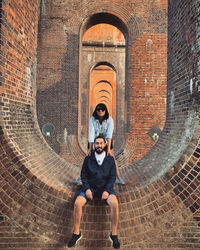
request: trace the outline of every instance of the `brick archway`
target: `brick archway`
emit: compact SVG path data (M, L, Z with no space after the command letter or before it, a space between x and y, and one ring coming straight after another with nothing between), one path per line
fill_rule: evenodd
M147 64L139 59L141 54L150 55L154 58L159 54L154 51L159 47L165 51L165 39L167 18L166 1L119 1L99 0L89 1L39 1L45 5L44 19L41 21L39 34L41 41L37 57L40 76L37 80L37 87L40 95L38 101L45 97L53 102L48 107L48 102L41 102L40 117L36 115L35 98L36 61L38 1L27 1L9 0L0 2L2 38L1 47L1 64L0 91L1 95L0 110L0 148L1 224L0 247L4 249L66 249L66 241L70 237L73 225L73 198L77 190L72 182L80 174L80 167L62 159L46 143L39 129L37 120L50 111L48 118L54 118L56 132L67 127L69 135L67 145L76 145L77 120L78 86L77 76L78 68L78 29L85 18L92 15L95 11L115 11L127 21L127 25L134 33L136 21L140 24L140 37L129 37L128 58L129 83L127 93L134 82L141 66L152 66L146 58ZM199 35L198 24L200 11L198 2L185 0L179 1L169 0L168 86L166 123L158 142L142 160L134 164L124 166L122 173L127 185L122 187L117 186L120 208L120 239L123 249L199 249L200 241L197 232L199 228L200 146L199 105L199 94L198 81L200 73L199 64ZM78 245L78 249L96 249L107 250L111 247L109 240L104 238L110 234L108 207L95 201L85 208L82 230L84 236L82 242ZM42 68L44 61L40 51L47 55L48 66L53 66L49 75L50 67ZM146 77L143 85L138 81L139 88L134 87L135 92L148 84ZM132 110L128 109L130 127L132 122ZM156 70L160 74L159 59L156 63ZM131 105L132 94L126 93ZM63 69L58 62L62 57ZM148 75L153 80L154 74ZM75 152L77 157L78 148Z
M91 116L95 108L98 103L104 103L107 107L109 114L113 119L114 120L114 124L116 124L116 84L117 86L116 72L110 67L106 65L99 65L92 70L90 76L90 85L89 106L89 117Z
M81 36L80 41L79 87L79 120L78 137L79 143L83 150L86 151L88 132L88 122L94 108L98 101L102 100L108 107L110 114L114 119L115 124L114 137L114 146L115 152L119 153L125 144L126 139L125 132L126 111L125 92L125 71L126 49L127 28L125 24L115 15L107 13L97 13L88 18L88 20L83 23L80 32ZM110 92L110 96L105 93L104 98L99 98L103 92L99 92L99 95L95 90L106 90ZM109 85L105 84L109 81L112 87L109 91ZM85 117L83 121L83 116Z

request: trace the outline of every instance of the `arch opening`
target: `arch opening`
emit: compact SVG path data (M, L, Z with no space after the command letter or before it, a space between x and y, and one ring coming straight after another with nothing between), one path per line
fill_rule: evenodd
M79 122L78 141L84 152L86 149L88 134L88 123L95 107L100 102L106 103L109 113L113 117L115 124L115 128L113 137L115 150L116 154L121 150L126 140L124 132L126 118L125 85L125 72L126 50L126 45L127 31L126 27L120 19L112 14L104 13L96 13L83 23L80 32L80 49L79 53L80 57L79 76ZM119 121L118 117L122 118Z
M150 177L154 179L166 172L169 168L178 158L185 149L192 137L196 125L195 121L196 116L195 103L197 104L199 94L196 83L198 66L196 60L194 63L194 70L191 66L192 57L196 56L194 49L196 45L195 41L196 37L191 40L181 34L186 34L188 27L182 26L180 30L176 30L172 22L169 34L170 42L168 48L169 48L168 79L167 121L157 144L149 154L146 154L144 158L133 167L127 167L128 163L124 168L130 173L133 169L134 173L130 176L142 176L134 183L144 183L144 180L148 179L149 170L150 166L153 170ZM68 92L68 95L64 95L64 89L66 92L66 79L69 80L70 77L66 78L67 70L65 69L78 67L74 59L72 66L67 68L66 65L66 61L70 61L67 67L71 63L70 59L74 56L66 57L65 51L63 54L64 60L63 67L59 72L63 72L60 81L54 79L50 82L55 85L51 88L50 84L46 86L41 84L52 79L54 74L50 76L47 72L52 72L50 68L45 71L40 60L38 60L38 66L39 72L37 76L38 98L38 102L40 106L38 109L38 118L44 115L44 119L47 123L53 121L52 123L55 128L55 134L58 133L58 129L60 128L59 134L63 133L64 127L73 127L72 131L67 130L62 139L66 144L66 134L76 136L75 131L76 127L68 124L73 120L73 125L77 124L75 118L74 120L69 116L63 115L62 111L67 109L66 98L70 96L71 92ZM154 52L156 49L155 42L155 38L159 37L160 38L165 37L158 43L158 47L162 47L166 38L165 34L157 34L153 36L141 34L140 39L129 39L135 42L135 46L129 47L130 60L128 62L132 65L129 65L131 69L130 72L134 74L137 70L137 64L141 67L142 63L134 54L137 45L139 48L137 52L143 53L142 49L146 50L146 54L151 55L153 59L157 56ZM127 32L126 25L118 18L108 13L103 13L94 15L83 23L81 31L80 29L81 39L82 39L85 32L91 27L97 24L103 23L110 24L108 20L108 16L112 18L118 29L123 33L125 38L127 39ZM53 34L52 29L47 29L40 31L41 41L40 39L39 45L41 46L38 54L38 58L41 59L46 53L46 57L43 57L43 63L49 55L48 52L55 48L55 44L51 44L52 47L43 43L45 39L41 39L49 35L49 42L54 40L50 39ZM26 106L22 109L18 109L19 96L16 97L16 103L12 100L9 108L12 114L11 123L16 127L15 121L17 117L21 117L21 110L31 114L27 110L31 106ZM135 75L130 77L130 87L133 83L134 89L137 84L142 87L149 85L148 80L156 75L151 72L148 76L148 69L142 73L144 73L146 81L134 83ZM92 68L103 62L110 62L105 58L100 58L98 62L92 62L90 63L87 77L82 81L83 85L83 90L87 89L89 76ZM176 31L180 39L184 38L184 49L178 51L179 45L178 40L173 37L175 32ZM78 40L78 31L73 26L73 31L69 36L69 40L73 38L72 42ZM87 125L88 114L80 109L79 112L85 116L78 120L82 125L85 119L85 125ZM82 101L85 102L85 107L88 108L88 93L80 92L83 96ZM32 129L32 125L28 116L22 119L27 119L27 124L30 124L30 133L35 134ZM72 111L78 111L73 107L77 108L76 95L75 100L71 105L74 109ZM69 81L69 88L77 83L76 78L71 82ZM118 71L116 65L111 62L116 72L119 81ZM149 94L146 90L145 92L141 92L145 98L148 98ZM17 143L22 143L21 138L19 136L15 139ZM50 106L46 105L45 100L51 100ZM159 65L156 65L157 73L160 74ZM24 148L21 146L23 150L27 151L27 141ZM62 121L67 118L66 117L71 121L67 123ZM30 96L27 96L27 103L30 103ZM180 58L180 51L183 51L183 57ZM28 75L30 76L30 68L27 68ZM60 48L58 48L58 54L60 59ZM24 95L20 95L23 102L24 100ZM92 61L92 57L88 56L88 60ZM150 61L149 66L150 67L154 64ZM73 94L78 88L74 87ZM144 48L142 46L141 40L144 42ZM62 99L62 103L55 102ZM128 122L134 124L130 118ZM45 23L46 19L43 21L41 17L41 22ZM55 21L55 19L49 18L49 20ZM159 84L159 82L154 81L153 83ZM134 125L131 128L133 132L134 130ZM103 19L98 17L105 17L105 21ZM47 77L42 79L42 76L49 76ZM73 140L74 137L70 140L75 144ZM52 69L55 69L55 65L53 65ZM45 114L49 112L49 117ZM156 61L157 64L161 61L162 57L160 61ZM75 113L74 118L78 113L74 112ZM30 153L32 148L30 144ZM42 110L41 106L46 109ZM76 36L72 36L75 32ZM78 47L76 43L74 47ZM191 61L187 59L191 57ZM189 89L185 88L189 85ZM80 47L83 47L82 42ZM98 18L94 19L96 15ZM193 26L191 24L191 31ZM186 53L188 50L190 54ZM137 104L135 101L135 107Z
M100 65L100 63L98 67L97 65L91 72L89 82L90 80L89 101L89 116L90 118L95 108L98 103L103 103L107 106L109 114L113 118L115 125L116 123L116 76L116 72L110 67L106 65ZM108 79L106 80L101 80L103 79Z

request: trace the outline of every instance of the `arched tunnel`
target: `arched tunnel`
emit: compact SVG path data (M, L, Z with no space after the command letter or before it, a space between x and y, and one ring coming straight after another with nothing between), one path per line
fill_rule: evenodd
M67 243L73 230L73 207L76 194L80 187L73 183L79 176L87 145L88 121L96 102L103 100L108 106L115 120L114 147L124 185L115 184L120 209L119 234L121 249L166 250L182 249L191 250L200 248L200 133L199 117L200 97L200 27L200 2L195 0L153 0L149 1L139 0L106 0L98 1L44 0L36 1L2 0L0 4L0 44L1 48L0 77L0 249L67 249ZM110 231L110 208L97 199L84 206L81 227L83 238L74 249L111 249L111 243L108 238ZM106 34L100 33L97 27L102 27Z

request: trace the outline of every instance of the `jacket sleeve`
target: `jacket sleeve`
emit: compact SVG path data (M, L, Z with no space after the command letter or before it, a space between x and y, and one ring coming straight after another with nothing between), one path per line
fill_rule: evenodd
M88 158L87 156L84 160L81 171L82 189L83 188L85 192L86 190L91 188L90 187L88 180L87 165L87 158Z
M89 121L89 134L88 141L89 143L93 143L95 138L95 132L94 123L94 119L92 116Z
M110 115L107 121L108 122L107 125L106 138L112 138L114 127L114 122L112 117Z
M106 191L109 193L111 192L115 183L116 179L116 165L113 157L111 156L110 156L111 158L110 163L111 161L110 165L111 164L110 174L108 180L105 190Z

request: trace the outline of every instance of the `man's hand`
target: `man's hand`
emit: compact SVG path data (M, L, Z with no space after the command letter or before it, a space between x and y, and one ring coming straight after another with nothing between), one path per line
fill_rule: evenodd
M86 195L88 199L92 200L93 198L93 197L92 193L90 189L87 189L86 191Z
M104 200L108 199L109 195L110 194L106 191L104 191L102 195L102 200Z

